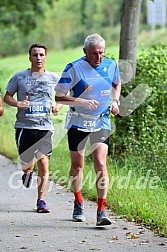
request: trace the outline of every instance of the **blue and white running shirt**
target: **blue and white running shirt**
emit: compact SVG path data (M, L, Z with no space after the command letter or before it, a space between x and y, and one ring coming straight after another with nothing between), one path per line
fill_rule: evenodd
M69 128L73 127L77 128L81 130L89 131L93 131L103 129L111 129L109 116L105 115L100 117L102 115L106 113L109 109L112 92L112 88L120 83L120 76L118 67L115 61L107 58L103 58L100 66L94 68L85 60L85 56L73 62L68 64L64 70L60 79L56 87L56 90L60 90L61 92L68 93L70 90L70 96L74 97L78 97L89 100L95 100L99 102L97 109L90 110L82 106L76 106L72 107L67 115L66 124L65 128Z

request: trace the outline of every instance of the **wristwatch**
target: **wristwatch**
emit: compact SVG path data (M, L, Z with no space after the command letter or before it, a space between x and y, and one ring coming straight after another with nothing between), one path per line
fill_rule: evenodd
M116 101L118 106L120 106L120 100L114 99L113 102Z

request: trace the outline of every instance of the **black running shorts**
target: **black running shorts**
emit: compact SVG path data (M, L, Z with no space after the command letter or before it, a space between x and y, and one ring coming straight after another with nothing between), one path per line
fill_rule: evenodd
M24 129L18 128L17 130L16 128L15 137L17 146L21 161L26 164L27 163L29 163L34 158L36 153L39 152L43 153L41 154L51 155L52 153L52 138L53 132L48 130L28 129Z
M87 141L87 140L89 136L91 145L95 144L96 143L104 143L108 145L109 145L109 142L110 130L102 129L100 131L94 132L87 132L81 131L75 128L70 128L68 131L68 141L69 149L72 151L79 151L83 150Z

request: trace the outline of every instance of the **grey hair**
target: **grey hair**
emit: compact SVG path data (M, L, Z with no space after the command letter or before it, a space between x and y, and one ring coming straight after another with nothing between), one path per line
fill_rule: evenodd
M105 40L98 34L97 33L87 36L84 42L84 48L89 48L91 46L96 46L102 43L104 46L105 48Z

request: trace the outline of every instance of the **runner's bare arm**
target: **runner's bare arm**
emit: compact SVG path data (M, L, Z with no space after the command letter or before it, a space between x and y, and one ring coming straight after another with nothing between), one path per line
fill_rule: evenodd
M112 114L116 115L119 114L119 109L120 101L119 103L121 88L121 83L118 84L118 85L113 88L113 97L112 102L110 106L110 110Z
M0 116L2 116L4 112L4 108L2 102L2 97L0 95Z
M15 100L12 94L7 91L4 97L4 102L13 107L17 107L19 108L26 109L29 107L29 103L27 95L23 101L19 101Z
M77 98L69 96L60 91L57 91L56 93L55 100L58 104L59 103L67 105L78 106L82 106L89 109L96 109L99 104L99 102L95 100L88 100L77 97Z

